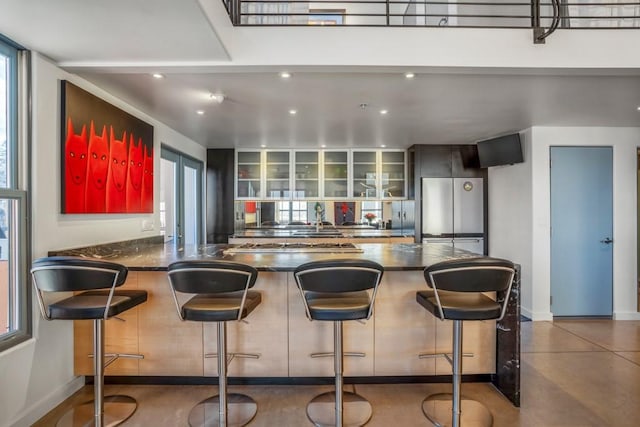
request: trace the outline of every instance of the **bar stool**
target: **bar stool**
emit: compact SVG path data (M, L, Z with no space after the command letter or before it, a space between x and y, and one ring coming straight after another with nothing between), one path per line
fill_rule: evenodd
M217 352L219 383L219 394L199 402L189 413L189 423L190 427L203 426L244 426L256 416L257 404L252 398L243 394L227 394L227 366L233 357L247 357L256 358L260 355L240 354L227 354L226 322L244 320L261 302L261 292L248 290L254 286L258 273L256 269L247 265L225 261L181 261L170 264L168 268L169 281L178 313L182 321L217 322ZM177 293L197 294L182 304L178 300Z
M71 409L58 420L56 426L79 426L94 425L98 427L119 425L130 417L136 410L137 404L133 397L121 395L104 396L104 368L120 357L142 358L142 355L122 354L105 354L104 328L106 320L113 317L146 301L148 292L136 290L115 290L125 282L128 272L126 267L115 263L74 257L46 257L34 261L31 272L38 302L43 318L47 320L76 320L93 319L94 323L93 351L94 369L94 400L82 404ZM46 303L44 293L80 292L52 303Z
M424 275L427 285L432 289L425 291L417 291L416 301L435 316L443 320L453 320L453 345L452 358L445 354L447 359L452 365L453 394L440 393L429 396L423 401L422 408L424 414L434 425L458 427L462 425L491 426L493 421L492 413L482 403L461 397L462 353L463 321L471 321L501 319L505 313L515 271L514 264L507 260L485 257L444 261L433 265L424 269ZM496 301L483 293L484 292L497 292Z
M335 391L321 394L312 399L307 406L307 417L317 426L361 426L368 422L372 414L371 404L363 397L355 393L343 392L343 321L365 319L369 319L372 313L376 294L383 272L383 266L371 261L351 259L308 262L295 269L294 276L302 297L308 320L332 321L334 325L334 347Z

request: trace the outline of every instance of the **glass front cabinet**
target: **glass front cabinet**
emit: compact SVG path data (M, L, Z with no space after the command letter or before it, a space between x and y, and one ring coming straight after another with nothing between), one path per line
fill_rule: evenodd
M236 199L282 199L286 200L329 199L406 199L406 152L400 150L239 150L236 153Z
M401 199L406 197L406 180L405 151L393 150L372 150L366 151L352 150L352 197L358 199Z
M300 199L319 198L320 194L320 151L293 151L294 161L294 186L293 199Z
M243 199L252 199L265 197L262 192L261 180L261 151L236 151L236 198Z
M291 197L291 174L290 151L266 151L265 155L266 175L266 198L287 199Z
M344 198L348 198L348 183L349 185L348 170L349 165L348 160L348 150L338 151L331 151L327 150L323 152L323 181L324 185L323 198L329 199Z
M406 198L407 194L406 167L406 151L390 151L380 151L380 191L379 198Z

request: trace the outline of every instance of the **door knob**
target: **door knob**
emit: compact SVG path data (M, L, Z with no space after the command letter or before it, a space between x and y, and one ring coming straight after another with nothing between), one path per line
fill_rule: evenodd
M610 244L614 241L608 237L604 239L599 242L606 244Z

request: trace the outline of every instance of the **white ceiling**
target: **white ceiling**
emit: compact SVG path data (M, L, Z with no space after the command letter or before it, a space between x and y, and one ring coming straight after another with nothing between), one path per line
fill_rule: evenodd
M206 147L255 147L265 143L270 147L318 147L321 143L331 147L370 147L385 144L389 147L407 147L416 143L466 143L535 126L640 126L640 73L632 70L623 75L605 71L526 72L462 70L454 73L444 70L418 69L414 79L406 81L400 69L362 68L357 71L294 71L291 79L281 80L275 68L257 71L247 68L231 72L223 70L192 72L193 67L181 67L174 64L212 63L231 59L196 0L112 0L105 2L74 0L3 0L0 15L0 33L63 64L83 64L78 74ZM168 65L171 70L163 80L153 79L149 73ZM219 105L206 96L211 92L223 93L227 99ZM111 64L127 65L122 72L104 69ZM378 113L382 108L390 111L385 116ZM297 109L296 116L289 115L289 109ZM205 115L197 115L195 110L204 110Z

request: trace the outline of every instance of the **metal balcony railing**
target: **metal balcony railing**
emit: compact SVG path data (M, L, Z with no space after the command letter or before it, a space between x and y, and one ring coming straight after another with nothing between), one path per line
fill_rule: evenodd
M321 0L312 2L296 0L222 0L234 25L251 26L304 26L315 25L338 26L449 27L482 28L534 28L534 37L540 42L556 28L570 29L581 28L640 28L640 1L540 0L519 1L515 0L494 1L470 0L428 0L359 0L335 1Z

